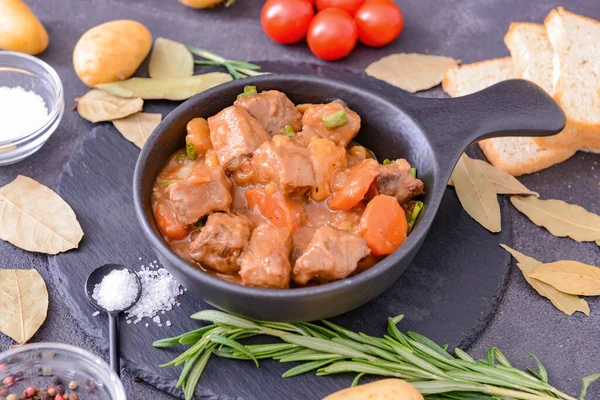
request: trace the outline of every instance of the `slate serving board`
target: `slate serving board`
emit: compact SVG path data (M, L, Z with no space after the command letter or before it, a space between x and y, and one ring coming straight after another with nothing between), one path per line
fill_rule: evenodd
M386 317L402 313L407 315L399 328L421 332L437 342L466 348L476 339L490 320L503 293L510 266L508 255L497 244L510 242L510 219L504 217L502 234L492 234L483 229L463 211L452 189L448 189L425 244L407 272L385 293L367 305L333 320L356 331L380 335L384 333ZM86 133L82 144L65 167L55 189L74 208L85 234L79 250L50 257L50 267L56 271L52 278L78 325L102 348L106 348L107 322L104 316L92 316L94 309L85 298L84 283L87 276L98 265L114 262L122 263L135 269L154 261L155 257L142 236L132 206L132 175L139 150L120 136L111 124L104 123ZM280 375L293 365L264 360L258 370L252 364L213 357L198 390L198 399L255 399L268 384L270 399L284 399L292 391L301 391L306 399L316 399L349 385L351 379L349 375L315 378L309 375L283 380ZM182 349L160 350L150 347L154 340L196 328L198 324L187 316L209 306L186 291L180 298L181 306L161 316L163 328L145 320L137 324L126 324L122 317L120 329L121 354L127 368L149 384L180 397L182 392L174 387L180 368L162 369L157 366L171 359ZM262 62L264 70L312 73L376 89L381 84L362 76L322 66ZM153 102L146 107L146 111L167 113L174 108L173 103ZM169 327L163 325L167 319L173 324Z

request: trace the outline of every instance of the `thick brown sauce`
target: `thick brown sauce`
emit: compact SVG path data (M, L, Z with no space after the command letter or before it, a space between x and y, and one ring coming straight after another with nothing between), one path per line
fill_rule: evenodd
M332 211L327 205L327 200L317 202L308 196L303 196L304 209L308 218L305 224L299 227L293 235L294 248L291 259L292 263L300 256L318 228L328 224L337 228L349 230L356 233L359 222L365 207L363 202L349 211ZM155 215L157 207L161 202L163 206L170 207L167 191L169 181L185 178L186 172L191 170L195 163L205 163L204 156L199 157L192 162L185 157L185 149L174 153L155 181L152 204ZM179 256L203 271L226 281L242 284L239 274L222 274L203 266L190 257L189 248L191 242L201 228L197 227L192 229L183 240L173 240L165 239L173 251ZM244 191L259 185L238 186L232 179L233 189L233 203L230 212L246 216L257 226L263 223L271 223L268 219L262 216L258 210L249 210ZM356 273L366 270L382 259L383 257L370 256L359 262ZM348 162L350 166L364 159L347 151ZM292 282L290 287L297 287L301 286ZM313 282L305 286L315 286ZM353 142L350 146L357 145Z

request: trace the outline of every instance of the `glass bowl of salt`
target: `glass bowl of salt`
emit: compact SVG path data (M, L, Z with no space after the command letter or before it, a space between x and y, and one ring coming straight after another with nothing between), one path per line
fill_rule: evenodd
M20 53L5 51L0 51L0 166L18 162L39 150L56 129L62 118L64 110L63 86L57 73L50 65L35 57Z

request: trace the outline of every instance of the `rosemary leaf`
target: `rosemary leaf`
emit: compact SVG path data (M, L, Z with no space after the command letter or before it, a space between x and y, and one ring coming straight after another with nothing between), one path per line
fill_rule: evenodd
M284 373L282 375L283 378L287 378L299 375L322 367L330 363L335 360L323 360L319 361L314 361L301 364L288 370Z
M185 396L185 400L190 400L193 398L196 387L212 353L212 345L209 345L205 353L201 356L199 360L196 364L191 371L186 383L184 394Z
M359 381L361 377L365 375L365 373L360 373L356 375L356 376L352 382L351 387L353 387L357 386Z
M220 344L225 346L230 347L238 352L250 357L257 367L259 367L259 364L255 356L242 345L234 340L226 337L214 334L211 334L209 337L212 342L216 344Z

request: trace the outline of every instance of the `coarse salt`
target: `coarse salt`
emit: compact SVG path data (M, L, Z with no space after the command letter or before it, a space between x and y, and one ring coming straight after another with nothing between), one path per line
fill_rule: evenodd
M159 328L163 325L159 316L171 310L177 302L177 296L184 294L179 284L166 269L157 267L156 259L149 267L142 266L138 274L142 284L142 292L139 300L132 308L126 311L126 318L136 324L144 318L150 318Z
M101 282L95 285L92 296L98 303L101 306L108 311L122 310L130 306L136 299L138 292L138 286L135 276L127 270L113 270L103 278Z
M35 92L27 90L21 87L8 87L4 86L0 88L0 142L12 140L22 137L35 131L42 127L46 121L48 116L48 110L42 97Z

